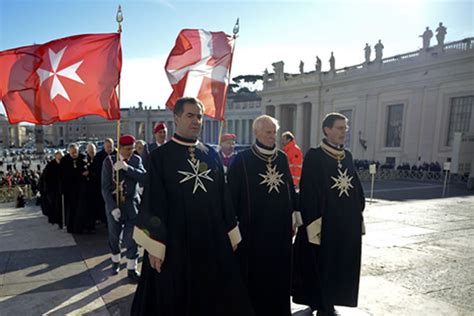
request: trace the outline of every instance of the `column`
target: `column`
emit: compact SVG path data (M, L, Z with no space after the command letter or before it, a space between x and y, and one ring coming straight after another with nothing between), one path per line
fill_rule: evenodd
M253 124L253 120L251 119L249 120L248 121L248 143L251 144L252 144L253 140L253 130L252 126Z
M300 103L296 105L296 123L295 132L296 142L302 146L303 146L304 142L304 134L303 130L304 126L304 103Z

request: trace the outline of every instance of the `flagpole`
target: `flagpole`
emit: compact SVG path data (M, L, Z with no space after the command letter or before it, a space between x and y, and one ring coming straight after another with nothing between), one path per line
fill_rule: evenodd
M233 35L234 43L232 48L230 65L229 70L229 85L230 87L231 73L232 65L232 61L235 49L237 36L239 32L240 27L239 22L239 18L237 18L237 20L234 26L233 31ZM221 144L221 140L223 132L223 130L225 122L225 117L222 121L221 119L220 129L219 132L218 143L219 147ZM227 101L227 90L226 92L226 96L225 100Z
M121 119L120 116L117 122L117 138L116 136L117 144L117 161L121 160L120 149L120 135L121 123ZM121 5L119 5L116 16L116 20L118 24L118 29L117 31L120 35L122 32L122 26L121 24L123 20L123 16L122 12ZM116 170L116 203L119 208L120 198L121 191L120 193L119 174L119 170ZM117 92L119 108L119 113L120 115L121 93L120 82L118 83Z

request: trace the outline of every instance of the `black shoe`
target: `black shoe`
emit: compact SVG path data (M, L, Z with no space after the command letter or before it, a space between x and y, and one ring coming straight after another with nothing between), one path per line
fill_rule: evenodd
M138 271L134 270L128 270L128 274L127 275L130 280L134 282L138 283L140 277L140 273Z
M318 310L316 316L341 316L341 315L338 311L333 308L329 308L331 309L322 309Z
M117 275L119 273L120 269L120 262L113 262L112 267L112 273L113 275Z

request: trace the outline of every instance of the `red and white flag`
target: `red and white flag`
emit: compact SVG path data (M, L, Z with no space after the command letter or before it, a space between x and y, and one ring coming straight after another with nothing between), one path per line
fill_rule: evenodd
M201 100L205 108L204 114L210 117L221 120L224 119L225 106L231 66L234 38L222 32L211 32L195 29L185 29L180 32L176 40L175 45L170 54L167 60L165 68L169 81L172 86L173 91L166 104L168 108L172 109L177 99L184 96L195 97Z
M109 34L98 34L80 35L59 39L40 45L27 46L0 52L0 97L5 107L10 124L25 122L39 124L49 124L59 121L68 121L87 115L97 115L110 120L120 119L120 107L115 88L119 84L122 61L120 39L120 34L116 33Z

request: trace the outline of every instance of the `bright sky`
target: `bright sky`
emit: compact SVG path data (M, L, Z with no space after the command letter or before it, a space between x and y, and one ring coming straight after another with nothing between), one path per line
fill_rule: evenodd
M474 0L358 0L268 1L264 0L218 1L178 1L156 0L131 1L53 0L0 0L0 51L21 46L44 43L54 39L78 34L115 32L117 28L115 17L118 4L122 5L124 17L122 41L123 52L122 89L122 107L129 107L143 101L146 106L163 106L171 90L164 71L164 64L179 31L184 28L200 28L212 31L224 31L231 34L236 18L240 17L240 31L235 50L232 77L243 74L262 74L265 68L272 72L272 62L284 60L286 72L297 72L300 60L304 61L306 71L313 70L317 54L323 62L323 71L328 69L330 52L334 50L336 69L360 63L364 60L363 48L368 42L372 47L380 38L385 47L384 57L412 51L421 48L422 42L420 36L427 25L434 31L440 21L447 27L446 42L458 40L473 36ZM0 113L5 111L0 105ZM432 43L437 42L433 36Z

